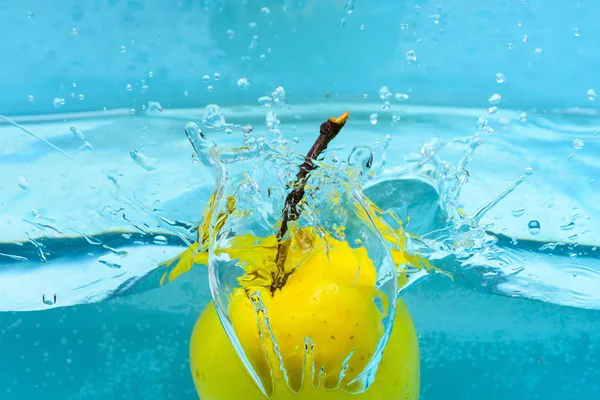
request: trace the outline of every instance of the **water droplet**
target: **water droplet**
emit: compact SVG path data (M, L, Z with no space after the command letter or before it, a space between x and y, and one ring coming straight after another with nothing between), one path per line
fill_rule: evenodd
M348 158L348 166L359 166L362 172L364 172L372 167L373 161L373 152L369 147L365 146L354 146L353 150Z
M270 96L262 96L258 98L258 103L265 107L270 107L272 103L273 98Z
M157 160L149 157L142 153L135 150L130 151L130 156L136 164L143 168L147 171L151 171L156 170L156 166Z
M374 113L370 115L370 121L372 125L376 125L378 122L378 114L376 113Z
M410 50L406 52L405 57L406 55L406 60L410 62L415 63L417 59L416 53L414 50Z
M573 272L572 276L573 274L573 277L577 277L577 272Z
M235 36L235 32L232 30L230 29L226 31L226 33L229 39L233 39Z
M523 35L522 40L524 43L528 42L529 38L528 39L528 35Z
M168 243L167 237L160 235L153 237L153 241L155 244L162 245L167 245Z
M499 105L502 99L501 95L497 93L496 93L492 95L488 100L491 105Z
M132 89L132 88L131 84L127 84L126 86L126 90L129 91L133 90Z
M254 30L257 26L258 25L254 22L250 22L249 25L249 29Z
M526 122L528 117L527 113L523 112L521 113L520 113L519 117L519 121L522 122Z
M531 220L528 224L528 229L530 234L535 236L539 234L541 231L541 227L539 221L535 220Z
M596 99L597 96L595 90L591 89L590 88L587 92L588 99L592 101Z
M584 144L583 140L576 138L573 142L573 147L578 150L582 148L583 148Z
M153 77L153 72L151 71L148 72L148 77L151 78Z
M102 259L98 259L98 262L107 266L110 268L115 269L120 269L121 267L121 265L107 260Z
M573 32L574 32L574 36L577 37L581 36L580 35L580 30L579 28L575 28Z
M574 229L575 227L575 226L574 222L570 222L567 224L563 225L562 224L560 228L565 231L569 231Z
M237 81L237 86L243 89L246 89L249 85L250 84L247 78L243 77Z
M43 294L42 296L42 300L44 304L51 306L56 304L57 300L57 298L56 294L51 295L47 295Z
M505 77L502 72L501 74L500 72L498 73L496 73L496 82L500 84L505 82Z
M270 10L268 7L262 7L261 9L261 13L265 14L266 15L270 14L271 11Z
M292 138L292 142L297 144L298 142L299 144L299 138L295 136L293 137Z
M266 119L265 119L268 129L272 131L277 129L279 125L280 121L278 120L276 115L273 111L269 111L266 115Z
M74 36L77 36L78 34L78 32L76 28L73 28L71 33L73 37Z
M126 48L123 44L120 48L120 52L123 53L127 52L126 51Z
M136 110L133 108L132 107L129 111L130 115L134 115L136 114Z
M533 168L529 167L527 167L526 169L525 167L524 173L529 176L531 176L534 172Z
M210 76L208 75L204 75L202 79L204 83L206 83L210 81Z
M382 86L379 91L379 97L383 100L387 100L392 98L392 93L388 87L386 86Z
M247 137L252 133L254 129L252 125L247 124L247 125L242 126L242 129L241 127L244 136Z
M205 107L203 118L202 116L202 122L205 127L211 128L219 130L224 128L226 124L225 118L221 111L220 107L215 104L210 104Z
M212 92L213 91L213 87L214 86L211 85L207 86L207 90L208 92Z
M213 77L216 81L220 80L220 75L217 71L216 73L214 73Z
M29 185L26 179L26 178L21 176L17 178L17 184L21 189L26 190L28 189Z
M82 132L78 130L78 129L74 127L70 127L70 129L71 133L72 133L81 140L85 140L85 138Z
M80 101L84 100L84 95L83 94L79 94L78 97L78 98Z
M512 211L512 215L516 217L520 217L525 214L525 209L517 209L519 210L514 210Z
M394 96L397 101L404 101L408 100L409 96L407 94L401 93L396 93L395 96Z

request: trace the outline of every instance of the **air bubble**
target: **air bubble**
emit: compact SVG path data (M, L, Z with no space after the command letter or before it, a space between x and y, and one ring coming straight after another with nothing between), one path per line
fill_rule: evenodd
M528 35L523 35L522 40L524 43L528 42L529 38Z
M395 96L394 96L397 101L404 101L408 100L409 97L408 94L400 93L396 93Z
M55 98L53 101L53 106L55 110L57 110L61 108L65 103L65 99L63 98Z
M120 51L121 53L125 53L126 52L126 48L124 45L120 47Z
M247 78L246 77L242 77L237 81L237 85L239 88L246 89L250 84Z
M21 189L26 190L28 189L29 185L29 184L26 179L26 178L21 176L17 178L17 184Z
M528 224L528 230L531 235L538 236L541 231L541 227L539 221L535 220L531 220Z
M386 86L382 86L379 91L379 97L383 100L387 100L392 98L392 93L388 87Z
M521 113L520 113L519 117L519 121L522 122L526 122L528 117L527 113L523 112Z
M488 100L491 105L499 105L502 99L501 95L497 93L496 93L492 95Z
M73 28L71 32L72 36L77 36L78 34L78 32L76 28Z
M153 72L151 71L148 72L148 77L152 78L153 76Z
M233 39L235 36L235 32L232 30L230 29L226 31L226 33L229 39Z
M573 32L575 37L579 37L580 35L580 30L579 28L575 28Z
M524 173L529 176L531 176L534 172L533 168L529 167L527 167L526 169L525 167Z
M29 96L28 94L28 101L30 102L34 101L34 96L30 94Z
M80 94L79 93L78 98L80 101L83 100L84 100L84 95L82 94Z
M265 121L268 128L268 129L272 131L277 129L280 122L277 118L276 114L272 111L268 111L270 112L267 112Z
M254 30L257 26L258 25L254 22L250 22L249 25L249 29Z
M127 84L126 86L126 90L129 91L133 90L132 89L132 88L131 84Z
M134 115L136 114L136 110L133 108L132 107L129 111L130 115Z
M158 235L153 238L153 242L156 244L161 245L167 245L168 243L167 239L166 237L162 235Z
M252 125L247 124L247 125L242 126L242 129L241 127L244 136L247 137L252 133L254 129Z
M212 84L211 86L210 84L208 87L207 85L207 90L208 92L212 92L213 88Z
M206 106L202 120L204 126L207 127L219 130L224 128L226 124L225 118L221 111L220 107L215 104L210 104Z
M370 115L370 121L372 125L376 125L378 122L378 114L376 113L374 113Z
M81 140L84 141L85 139L85 138L82 132L80 131L75 127L70 127L70 129L71 133L72 133Z
M187 97L189 95L188 91L184 91L183 93L184 97Z
M157 160L149 157L142 153L135 150L130 151L130 156L134 162L147 171L151 171L156 170L156 166Z
M405 57L406 55L406 60L410 62L415 63L417 60L416 52L414 50L410 50L406 52Z
M573 147L578 150L582 148L583 148L584 144L583 140L576 138L573 142Z
M500 73L496 73L496 82L500 84L505 82L506 79L505 78L504 74L499 72Z
M210 76L208 75L204 75L202 79L204 83L206 83L210 81Z
M595 90L591 89L590 88L587 92L588 99L592 101L596 99L597 96Z
M213 77L216 81L220 80L220 75L217 71L217 73L214 73Z
M265 14L266 15L270 14L271 11L270 10L268 7L262 7L261 9L261 13Z

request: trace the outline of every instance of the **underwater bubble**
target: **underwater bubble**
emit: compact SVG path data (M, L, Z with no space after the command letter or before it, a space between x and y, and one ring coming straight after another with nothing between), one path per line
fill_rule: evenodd
M362 171L368 170L372 167L373 161L373 153L371 149L365 146L355 146L352 151L348 159L348 165L353 166L359 166Z
M55 98L53 101L53 108L56 110L60 109L65 103L65 99L63 98Z
M217 71L215 74L214 72L213 78L218 81L219 79L220 81L220 75Z
M575 28L573 31L575 37L579 37L580 35L580 30L579 28Z
M513 45L510 41L508 44L508 49L511 50L513 46Z
M482 116L480 116L477 121L477 127L479 130L483 130L487 128L488 120L486 117Z
M535 236L538 235L541 231L541 227L539 221L535 220L531 220L528 224L528 230L530 234Z
M247 78L243 77L237 81L237 86L243 89L247 88L249 85L250 84Z
M268 7L262 7L261 9L261 13L265 14L266 15L270 14L271 11L270 10Z
M492 95L488 100L491 105L497 105L501 102L502 98L500 94L496 93Z
M233 130L232 129L228 127L229 128L225 128L225 133L228 134L232 134L233 132Z
M235 36L235 32L232 30L230 29L226 31L226 33L229 39L233 39Z
M157 112L161 112L164 110L159 102L149 101L148 104L146 114L150 115Z
M527 167L526 169L525 167L524 173L529 176L531 176L534 172L533 168L529 167Z
M382 100L386 100L391 99L393 95L392 94L391 90L386 86L382 86L379 90L379 96Z
M525 214L525 209L517 209L519 210L514 210L512 211L512 215L516 217L520 217Z
M80 100L84 100L84 95L83 94L79 94L78 99Z
M522 40L524 43L528 42L529 38L528 35L523 35Z
M27 12L27 14L26 14L28 19L32 19L34 15L34 13L32 12Z
M499 72L500 73L496 73L496 82L500 84L505 82L506 79L505 78L504 74Z
M21 189L26 190L28 189L29 185L26 179L26 178L21 176L17 178L17 184Z
M213 91L213 87L214 86L211 85L207 86L207 90L208 92L212 92Z
M340 27L343 28L346 24L346 20L345 18L341 18L340 21Z
M573 222L568 222L570 223L561 226L560 228L565 231L569 231L574 229L575 227L575 223Z
M266 59L266 55L265 54L261 54L259 57L259 58L260 61L264 61Z
M78 130L78 129L74 127L70 127L70 129L71 133L72 133L80 139L83 140L85 140L85 138L82 132Z
M120 48L120 52L122 53L126 53L126 48L123 44Z
M576 138L573 142L573 147L578 150L582 148L583 148L584 144L583 140Z
M73 28L71 32L72 36L77 36L78 34L78 32L76 28Z
M279 85L271 94L274 104L280 106L284 104L285 96L285 91L283 87Z
M394 125L401 120L401 116L399 115L393 115L392 118L392 124Z
M272 131L277 129L279 125L280 121L278 120L276 115L273 111L269 111L266 115L265 121L268 128L268 129Z
M149 157L142 153L136 150L130 151L130 156L134 162L147 171L151 171L156 170L156 166L157 160Z
M378 122L378 114L376 113L374 113L370 115L370 121L372 125L376 125Z
M592 101L596 99L597 96L595 90L591 89L590 88L587 92L588 99Z
M492 114L496 113L499 109L497 106L493 106L488 108L488 114Z
M215 104L210 104L205 107L204 114L202 118L202 122L205 127L216 129L223 129L226 124L225 118L224 117L219 106Z
M148 72L148 77L151 78L153 77L153 72L151 71Z
M28 94L28 101L30 102L34 101L34 96L30 94L29 96Z
M520 113L519 117L519 121L522 122L526 122L528 117L527 113L523 112L521 113Z
M183 95L186 97L189 95L188 91L184 91Z
M349 14L350 14L353 12L355 5L355 0L347 0L344 10L345 11Z
M397 101L404 101L408 100L409 97L408 94L400 93L396 93L395 96L394 96Z
M385 110L384 111L389 109L391 105L392 104L388 101L385 101L383 105L381 106L381 110Z
M204 75L202 79L204 83L206 83L210 81L210 76L208 75Z
M136 114L136 110L133 108L132 107L129 111L130 115L134 115Z
M417 60L416 52L414 50L410 50L406 52L405 57L406 55L406 60L410 62L415 63Z
M270 96L262 96L258 98L258 103L265 107L270 107L272 103L273 98Z
M291 138L292 142L296 144L300 142L298 141L300 141L298 137L295 136Z
M252 30L256 28L257 26L258 25L254 22L250 22L249 24L249 28Z
M57 297L56 294L51 295L47 295L43 294L42 296L42 300L44 304L51 306L51 305L55 305L57 301Z
M126 90L129 91L133 90L132 89L132 88L131 84L127 84L126 86Z
M247 137L252 133L254 129L252 125L247 124L247 125L242 126L241 128L244 136Z
M249 50L252 51L257 47L259 41L259 37L256 35L254 35L249 46Z

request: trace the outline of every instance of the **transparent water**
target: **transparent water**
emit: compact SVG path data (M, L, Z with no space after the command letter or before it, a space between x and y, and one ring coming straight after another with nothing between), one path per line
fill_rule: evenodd
M600 390L597 367L600 320L600 270L598 189L600 140L595 100L589 92L598 82L587 67L594 66L591 16L600 11L592 2L554 8L533 1L492 5L440 4L357 4L350 14L346 2L222 2L158 7L146 2L111 2L88 5L67 2L55 8L36 2L3 5L4 29L19 40L1 40L13 62L3 64L0 137L0 322L0 392L4 398L56 399L105 398L196 398L187 361L189 335L199 313L210 298L206 271L200 267L159 289L157 265L181 252L194 237L188 227L198 225L215 180L209 170L196 160L183 128L193 120L220 146L239 145L245 125L253 125L253 135L270 137L274 121L296 152L305 153L315 139L320 121L349 108L352 118L327 155L344 162L354 146L363 145L376 149L372 177L365 182L365 192L382 208L393 207L415 236L415 244L434 264L454 276L430 275L403 291L419 332L422 357L421 398L597 398ZM216 128L221 121L207 105L218 104L232 132ZM483 35L474 34L492 21L498 26ZM285 100L272 94L280 85L285 88ZM558 18L574 27L555 29Z

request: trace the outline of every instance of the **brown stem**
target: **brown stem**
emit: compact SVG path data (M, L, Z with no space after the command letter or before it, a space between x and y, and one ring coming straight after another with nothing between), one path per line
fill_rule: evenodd
M320 134L307 154L303 163L299 166L300 170L297 174L293 189L287 196L282 214L282 221L278 237L278 250L276 260L277 272L274 278L271 290L280 289L285 284L287 277L284 270L285 261L289 245L282 240L287 232L289 222L298 219L299 213L297 206L304 196L305 192L305 186L310 172L316 168L313 162L327 147L330 142L334 139L344 126L350 113L347 111L337 118L332 117L320 125Z

